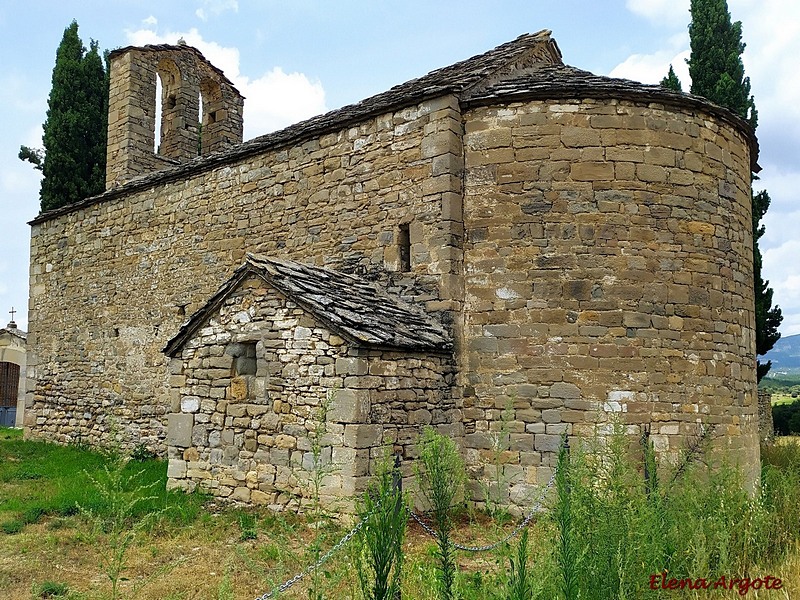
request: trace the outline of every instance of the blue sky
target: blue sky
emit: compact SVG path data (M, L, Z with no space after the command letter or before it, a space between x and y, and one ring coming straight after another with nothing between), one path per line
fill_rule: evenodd
M3 236L0 258L0 326L4 326L13 305L19 327L26 328L29 222L38 212L39 173L16 158L20 144L40 146L56 49L65 28L75 18L84 44L95 38L103 49L150 43L175 43L181 37L197 47L230 77L247 98L245 106L245 139L251 138L318 113L352 103L407 80L484 51L527 32L551 29L567 63L599 74L625 77L653 84L661 79L672 62L687 89L690 83L683 59L688 56L688 0L626 0L545 2L537 0L452 1L312 0L184 0L176 1L108 0L0 2L0 220ZM765 220L767 231L762 243L765 277L769 279L785 316L782 334L800 334L800 204L795 200L800 194L800 77L800 3L795 0L728 0L734 20L742 20L746 45L744 61L759 111L760 165L764 168L758 186L769 190L773 204Z

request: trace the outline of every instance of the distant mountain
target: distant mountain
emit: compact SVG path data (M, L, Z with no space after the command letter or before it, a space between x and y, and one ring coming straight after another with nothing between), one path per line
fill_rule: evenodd
M781 337L767 354L758 358L762 363L768 360L772 360L772 367L767 377L778 377L782 375L796 375L800 374L800 334L795 335Z

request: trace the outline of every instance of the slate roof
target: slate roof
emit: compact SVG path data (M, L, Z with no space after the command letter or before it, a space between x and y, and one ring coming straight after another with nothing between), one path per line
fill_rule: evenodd
M696 108L713 114L745 134L751 147L752 170L757 172L761 169L757 166L758 144L755 134L747 122L729 109L714 104L700 96L670 90L659 85L646 84L626 79L601 76L567 65L543 65L491 84L461 101L465 107L494 104L499 101L506 102L523 101L535 99L549 99L553 100L581 98L604 99L626 99Z
M184 178L190 174L218 167L268 150L337 131L375 116L416 104L425 100L449 94L456 94L463 106L537 98L555 99L612 97L666 103L683 107L690 105L708 111L731 123L747 138L751 148L751 167L757 173L760 169L757 164L758 145L752 128L734 113L701 97L671 91L657 85L648 85L628 80L600 76L562 64L560 50L548 29L532 34L524 34L487 52L433 71L419 78L411 80L357 103L343 107L214 153L136 178L119 187L69 205L42 213L28 223L34 225L85 207L157 185ZM547 56L546 61L531 65L530 57L536 53Z
M534 34L524 34L487 52L433 71L419 78L411 80L355 104L349 105L309 119L275 132L264 135L220 151L193 160L175 167L171 167L142 176L96 196L56 209L41 213L28 224L33 225L87 206L162 183L182 178L188 174L219 166L273 148L336 131L369 118L450 93L461 94L469 91L483 82L498 76L519 64L524 64L526 57L536 51L549 55L549 61L561 62L561 54L548 29Z
M183 325L162 351L170 356L177 356L184 345L204 324L246 277L254 273L343 338L359 346L427 352L452 352L452 341L446 329L429 315L398 298L390 296L376 284L357 277L321 267L248 253L246 262L237 269L232 277L218 289L212 298Z

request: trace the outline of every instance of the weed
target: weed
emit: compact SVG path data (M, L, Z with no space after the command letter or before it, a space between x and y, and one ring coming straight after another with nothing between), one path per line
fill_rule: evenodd
M502 507L508 498L508 482L506 476L506 465L505 455L510 446L510 436L511 422L514 417L514 397L509 397L500 415L499 429L488 432L491 441L490 456L490 475L492 479L489 483L481 482L482 491L485 499L486 511L488 515L503 522L508 520L511 516Z
M217 600L234 600L235 596L233 586L231 582L230 574L226 572L221 581L218 587L217 592Z
M324 437L327 432L327 416L331 404L335 398L335 388L321 403L315 417L315 426L309 433L309 439L311 446L307 468L311 495L311 507L309 513L310 518L319 532L323 520L328 516L321 503L321 489L325 478L335 472L337 468L332 461L332 448L324 446ZM311 582L308 592L309 600L323 600L322 583L320 576L328 576L329 572L314 569L311 574ZM320 561L322 549L322 536L318 534L314 539L310 547L314 562Z
M256 518L251 514L243 511L238 514L238 521L240 529L240 541L253 540L258 537L258 532Z
M11 519L0 524L0 530L4 533L8 535L12 535L20 532L24 528L26 524L23 520L19 519Z
M49 598L62 597L67 595L69 591L67 584L50 581L45 581L34 586L33 594L37 598Z
M573 503L571 485L572 474L570 468L570 458L569 449L566 445L562 445L558 459L555 483L557 494L556 503L553 509L553 519L557 527L558 536L557 547L558 565L560 569L561 581L560 590L565 600L574 600L578 598L578 587L579 555L575 538L573 518Z
M327 414L338 390L333 389L321 403L314 417L315 421L314 427L309 433L310 451L304 458L304 466L308 472L308 483L311 495L311 502L310 517L315 520L325 517L321 502L321 491L325 478L337 471L337 467L332 461L332 448L324 445L327 429Z
M363 497L359 512L359 516L364 524L359 533L359 550L355 553L357 574L362 595L365 600L393 600L399 593L401 584L403 555L402 548L408 517L408 509L398 484L390 455L386 454L378 465L374 481Z
M528 565L528 551L529 533L526 528L521 534L517 547L515 555L511 557L510 562L509 579L507 585L507 591L506 596L508 600L532 600L534 591L533 582Z
M440 595L443 600L451 600L454 596L453 586L456 574L455 549L451 536L454 525L452 513L457 499L462 497L465 481L465 466L454 441L440 434L430 427L425 427L418 443L419 460L416 464L418 485L431 510L431 516L437 539L436 559L438 563L436 578Z
M156 482L140 483L144 470L131 474L125 474L127 462L124 458L118 458L105 466L100 476L90 478L101 498L105 501L105 511L95 511L90 508L81 507L81 511L93 523L93 534L105 544L100 553L100 566L112 585L111 596L113 600L119 599L119 586L123 573L128 567L127 554L138 533L151 523L162 511L153 510L141 512L138 507L158 498L151 494Z
M158 458L157 454L151 450L145 445L145 444L141 443L136 445L130 453L130 460L137 462L143 462L150 461L154 460Z

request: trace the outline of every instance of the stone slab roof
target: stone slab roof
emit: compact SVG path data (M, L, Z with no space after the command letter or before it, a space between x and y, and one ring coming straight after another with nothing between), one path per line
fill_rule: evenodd
M137 178L97 196L53 210L42 213L29 223L33 225L87 206L159 184L178 179L192 173L212 168L278 147L339 130L372 117L413 105L426 100L449 94L466 94L509 73L541 62L561 63L561 54L548 29L532 34L524 34L487 52L433 71L419 78L411 80L355 104L349 105L309 119L275 132L264 135L215 153L200 157L179 166L166 168ZM186 51L189 46L153 46L148 48L155 51L161 48L179 49ZM130 50L130 46L114 52Z
M239 93L231 81L225 76L223 71L214 65L203 55L199 49L184 43L180 43L176 45L166 44L154 44L142 46L128 46L112 50L109 54L109 59L119 55L132 51L160 53L161 52L182 52L194 55L220 77L220 79L228 85L234 90Z
M248 253L246 261L206 304L184 324L163 350L168 356L177 356L184 345L221 305L247 276L256 275L308 312L335 333L354 344L360 346L422 352L448 353L452 351L452 341L446 329L434 319L419 309L387 293L376 284L351 275L316 266Z
M533 34L524 34L487 52L436 70L359 102L309 119L275 132L270 133L179 165L144 175L101 194L39 215L28 224L34 225L88 206L224 165L271 149L285 146L342 129L370 118L448 94L455 94L464 107L484 104L532 99L617 98L693 107L709 112L732 124L747 138L751 148L751 168L757 173L758 144L751 126L732 112L698 96L674 92L660 86L601 76L563 64L560 51L549 29Z
M517 75L491 84L462 100L464 107L496 104L500 101L505 102L524 101L534 99L549 99L553 100L582 98L603 99L626 99L642 102L651 102L674 106L695 108L711 113L740 131L746 138L751 148L751 168L755 173L761 169L757 166L758 142L752 129L746 121L727 108L719 106L700 96L670 90L660 85L646 84L626 79L601 76L564 64L540 66Z

